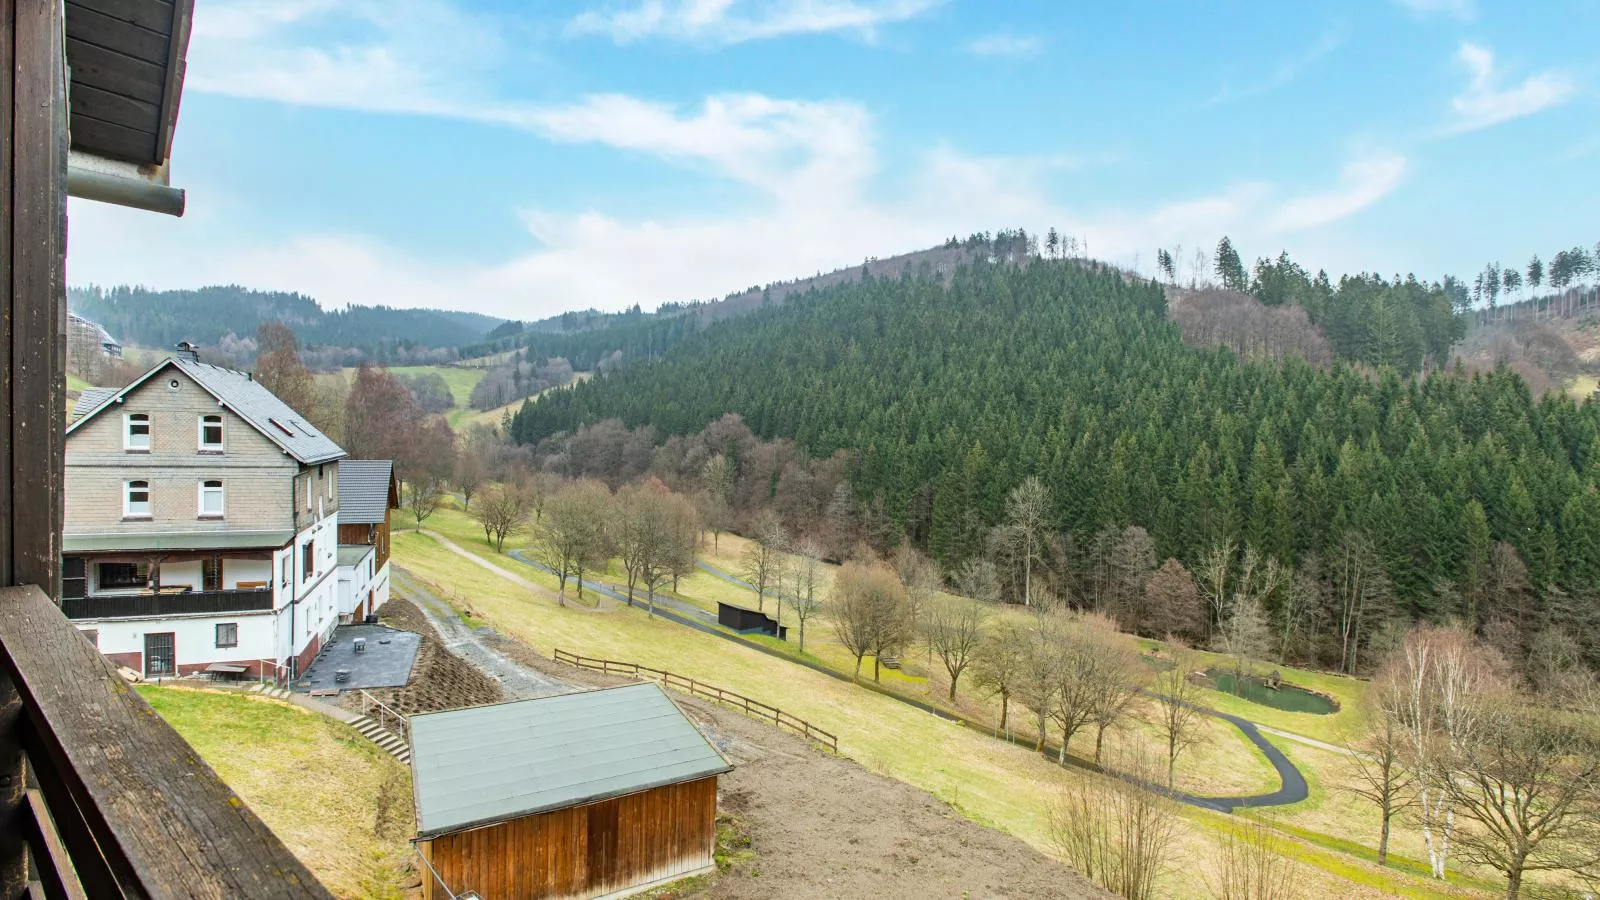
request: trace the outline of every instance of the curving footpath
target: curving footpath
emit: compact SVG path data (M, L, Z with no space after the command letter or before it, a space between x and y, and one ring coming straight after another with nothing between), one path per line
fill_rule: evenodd
M1280 749L1267 740L1255 723L1243 718L1196 705L1197 712L1230 723L1261 751L1280 779L1280 788L1269 793L1227 797L1208 797L1173 791L1169 792L1157 785L1146 785L1188 805L1226 813L1242 808L1258 808L1289 805L1307 800L1310 790L1305 777ZM994 734L989 727L921 701L869 683L857 681L849 675L746 639L716 626L715 617L697 607L660 595L656 599L656 616L792 663L801 665L840 681L848 682L960 725L988 734ZM755 590L749 583L713 565L697 560L698 568L722 580L749 590ZM629 602L624 595L600 583L585 579L583 583L585 588L622 603ZM506 554L525 564L550 574L556 574L548 567L515 548ZM1090 770L1099 770L1095 765L1069 756L1067 763ZM424 532L464 555L469 553L441 536ZM512 581L526 581L498 567L491 568ZM1051 756L1056 751L1047 744L1043 752Z

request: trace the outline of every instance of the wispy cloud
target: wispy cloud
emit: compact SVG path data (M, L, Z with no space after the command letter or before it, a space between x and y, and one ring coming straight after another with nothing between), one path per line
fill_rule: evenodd
M1476 3L1472 0L1395 0L1402 6L1415 13L1423 15L1446 15L1462 20L1470 20L1476 16Z
M1271 227L1277 232L1286 233L1313 228L1346 218L1366 208L1389 194L1401 181L1407 166L1407 160L1398 154L1357 159L1345 165L1338 183L1331 189L1303 194L1289 199L1279 209L1271 221Z
M723 45L788 36L841 32L852 33L866 41L875 41L879 27L912 19L941 4L945 0L641 0L638 4L586 11L573 18L565 29L570 36L603 35L622 45L654 38Z
M1043 50L1044 44L1043 40L1036 36L1022 36L1004 33L997 33L976 38L965 46L965 51L972 55L982 57L1033 58Z
M1545 109L1563 104L1575 94L1575 85L1569 77L1554 70L1536 73L1513 85L1502 85L1496 69L1494 54L1490 48L1469 42L1461 42L1456 59L1470 72L1470 80L1466 90L1452 100L1454 118L1449 127L1449 132L1458 133L1473 131L1537 113Z
M1287 85L1334 52L1344 41L1344 35L1337 31L1329 31L1321 36L1315 43L1302 53L1281 63L1265 78L1240 85L1224 84L1217 93L1207 100L1206 105L1211 106L1237 101L1271 92Z

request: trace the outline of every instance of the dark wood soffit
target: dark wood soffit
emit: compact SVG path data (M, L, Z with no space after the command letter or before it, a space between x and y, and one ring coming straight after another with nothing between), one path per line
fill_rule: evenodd
M144 165L161 165L169 159L181 94L187 47L192 22L193 0L66 0L66 48L72 75L70 119L73 149Z

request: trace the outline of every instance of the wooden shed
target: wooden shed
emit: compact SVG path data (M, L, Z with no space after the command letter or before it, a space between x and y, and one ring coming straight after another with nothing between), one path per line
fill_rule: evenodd
M717 776L732 768L656 684L635 685L414 716L411 720L413 778L418 827L417 845L429 871L423 872L424 900L439 900L468 892L496 900L619 897L714 869Z
M774 618L759 611L719 601L718 606L718 623L740 633L762 633L787 641L787 626L782 625Z

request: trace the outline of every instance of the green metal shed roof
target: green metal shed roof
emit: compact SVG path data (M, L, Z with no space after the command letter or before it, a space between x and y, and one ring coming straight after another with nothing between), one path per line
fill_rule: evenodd
M728 772L732 767L654 683L649 683L414 716L410 717L414 788L420 836L426 838L561 808L574 806Z
M232 530L199 532L63 534L63 552L89 552L93 551L130 552L153 550L222 550L276 548L286 545L294 536L293 531L249 531Z

